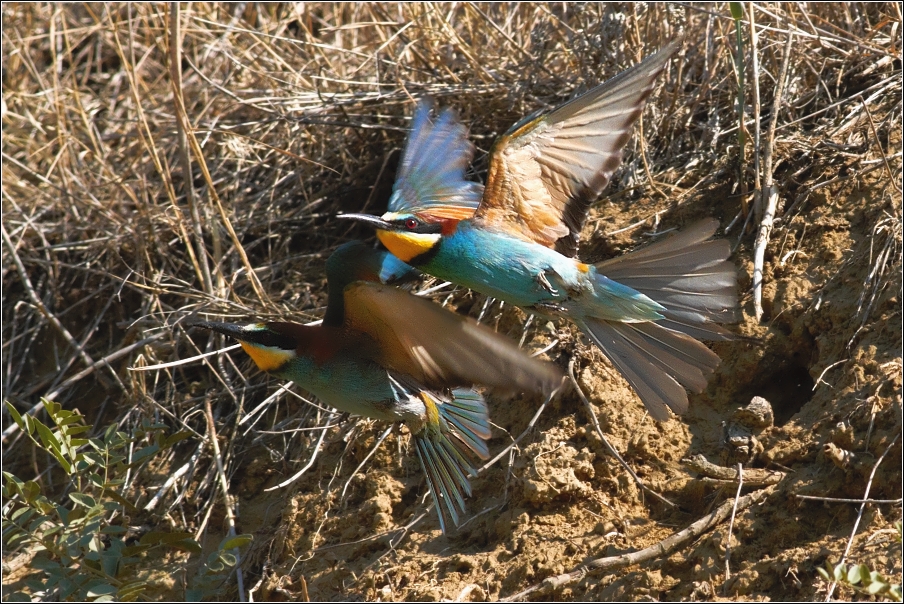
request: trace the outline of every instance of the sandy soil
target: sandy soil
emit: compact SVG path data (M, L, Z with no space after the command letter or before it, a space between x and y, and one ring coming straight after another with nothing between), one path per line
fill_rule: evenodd
M457 532L443 537L432 512L425 515L424 482L404 434L391 434L374 456L365 474L349 478L384 427L367 425L350 444L333 438L308 474L285 493L262 495L258 490L282 474L260 460L266 451L250 450L236 486L241 494L242 530L257 534L251 564L267 557L274 566L261 588L263 598L300 597L305 588L312 600L377 599L484 601L510 596L553 575L563 574L594 558L613 556L650 546L707 514L714 506L735 496L736 486L707 484L681 464L683 458L699 453L715 464L770 469L785 475L763 502L737 515L730 540L726 524L650 564L587 577L554 592L537 592L539 598L617 600L812 599L825 591L814 569L840 557L858 510L855 505L802 500L797 495L861 499L872 473L870 498L897 499L901 491L900 441L901 339L900 291L888 286L876 292L873 319L861 328L860 295L883 237L873 229L884 208L872 203L876 192L866 189L819 201L780 229L780 244L768 257L764 320L757 324L745 297L745 320L736 331L751 338L712 346L723 360L707 391L693 398L687 416L664 423L653 422L622 378L565 323L553 327L560 344L551 355L565 366L573 354L579 384L591 401L606 437L648 487L670 501L670 506L643 492L605 449L574 390L552 403L515 451L473 480L475 493L468 503L472 515ZM730 220L726 191L713 190L674 210L667 202L603 203L589 220L591 246L610 228L632 224L657 212L664 212L660 228L678 227L704 215ZM857 558L895 575L901 572L899 547L888 530L900 509L868 506L852 548ZM524 430L540 400L491 398L494 454ZM727 441L727 430L738 423L735 413L757 395L770 401L775 425L748 430L743 450ZM600 242L619 251L642 239L645 228ZM742 292L750 286L752 265L738 262ZM504 311L503 322L520 320L518 311ZM735 257L751 256L744 243Z
M751 295L755 217L743 237L735 130L734 25L725 7L674 14L671 5L312 5L194 5L183 29L184 102L220 200L213 202L193 154L200 219L190 219L172 92L164 4L109 7L4 4L3 225L14 244L3 246L4 395L24 410L58 386L60 403L83 412L98 426L153 418L208 434L200 400L212 399L240 532L255 535L243 558L243 579L256 600L498 600L532 589L533 600L814 600L827 596L815 569L846 556L900 580L903 557L893 524L902 515L902 298L901 255L900 6L847 3L758 5L763 122L767 123L788 26L798 33L775 149L780 216L766 253L762 320L755 320ZM238 321L256 318L318 319L325 302L324 258L338 243L373 232L332 219L338 211L381 210L388 198L413 97L431 94L459 111L477 147L474 174L485 175L487 151L496 136L524 114L556 102L669 41L679 26L688 32L687 50L663 78L608 196L593 206L582 237L581 259L595 262L641 246L660 233L713 216L734 244L743 314L736 341L712 344L723 363L685 416L661 424L651 419L627 384L569 323L533 323L524 344L573 372L606 438L642 482L643 489L607 449L576 389L567 390L527 429L542 400L488 394L494 428L490 452L503 456L476 477L463 526L442 536L405 428L397 428L373 451L387 425L353 418L329 430L307 473L288 487L266 492L308 464L322 431L280 432L283 428L315 428L324 418L302 401L283 394L252 429L236 422L281 385L255 370L241 351L158 372L130 373L127 367L185 359L216 343L175 326L192 313L204 312ZM186 496L166 514L139 514L128 521L154 530L201 530L206 556L227 532L211 454L201 440L190 439L133 478L127 497L144 505L173 471L199 450L196 472L176 489ZM735 499L738 483L705 477L686 461L693 456L746 472L741 495L761 491L761 502L647 562L589 574L555 588L542 582L593 561L652 547ZM150 599L180 599L201 558L174 554L146 561ZM107 357L147 336L159 338L63 388L85 364L26 294L31 287L95 360ZM43 459L21 441L4 442L4 467L27 477L41 474ZM517 339L524 334L522 311L491 305L482 320ZM29 554L4 555L4 590L19 588L29 569ZM474 317L485 309L481 295L441 292L436 299ZM207 288L192 258L200 248L215 277ZM771 423L746 408L756 396L769 401ZM244 253L268 296L258 296L249 280ZM8 246L22 259L29 284L13 269ZM867 497L885 502L861 506L826 499ZM748 186L754 187L752 142L748 141ZM836 598L863 597L841 585ZM223 592L237 594L232 577Z

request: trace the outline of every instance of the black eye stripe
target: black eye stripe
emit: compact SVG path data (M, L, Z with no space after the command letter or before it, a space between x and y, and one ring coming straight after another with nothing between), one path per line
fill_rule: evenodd
M394 224L401 230L407 232L421 234L439 234L442 230L442 225L438 223L421 222L413 218L406 218L394 221ZM415 226L408 226L411 221L415 222Z

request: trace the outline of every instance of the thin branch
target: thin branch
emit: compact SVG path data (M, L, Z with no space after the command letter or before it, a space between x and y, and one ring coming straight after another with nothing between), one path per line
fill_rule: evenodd
M645 549L621 555L595 559L582 565L572 572L548 578L542 582L514 595L499 600L505 602L522 600L531 594L542 589L547 592L557 589L580 580L593 571L610 571L660 558L664 558L680 546L708 532L729 518L732 512L742 511L762 501L773 491L774 486L748 494L735 500L725 502L712 512L684 529Z
M776 89L765 150L764 166L765 170L763 188L760 192L760 199L765 201L765 206L754 248L753 291L755 316L758 322L763 316L762 299L763 271L766 248L771 234L778 201L778 188L773 184L772 165L772 155L774 147L774 135L780 110L786 76L788 68L794 34L789 34L783 53L782 66Z
M216 470L227 519L229 535L234 538L237 534L235 526L236 522L232 497L229 492L229 488L220 451L216 429L209 397L205 397L204 403L205 407L205 415L208 426L208 436L216 466ZM241 565L241 555L239 549L234 547L233 552L236 558L236 572L239 602L246 602L247 600L243 583L243 577Z
M739 462L737 467L738 479L738 486L733 506L727 535L725 557L725 582L722 587L726 586L730 576L731 538L737 511L738 504L743 486L743 465Z
M593 424L597 434L608 451L631 476L639 488L661 502L672 508L677 507L675 504L645 485L630 466L624 460L619 453L609 442L606 438L601 428L595 412L591 404L577 382L574 373L574 358L572 358L569 364L568 376L575 389L585 406Z
M183 117L186 113L184 102L182 80L182 39L180 19L180 2L171 2L169 6L170 34L169 44L170 50L170 72L176 116L177 134L182 170L183 187L189 207L198 259L202 273L204 290L211 296L215 295L201 228L201 220L195 192L191 167L191 158L188 145Z
M844 563L851 548L866 506L874 477L879 466L892 448L898 441L901 435L900 431L877 460L873 466L866 486L861 504L850 536L847 542L844 553L838 563L839 565ZM825 601L830 602L838 582L834 581L829 586Z

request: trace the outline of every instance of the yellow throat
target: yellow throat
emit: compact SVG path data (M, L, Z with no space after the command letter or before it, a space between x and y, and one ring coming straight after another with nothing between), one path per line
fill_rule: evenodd
M268 372L277 370L296 356L294 351L280 349L273 347L267 347L239 341L245 352L251 357L260 370Z
M441 235L437 233L417 233L383 230L378 229L376 233L378 238L391 253L404 262L409 262L413 259L429 251L439 242Z

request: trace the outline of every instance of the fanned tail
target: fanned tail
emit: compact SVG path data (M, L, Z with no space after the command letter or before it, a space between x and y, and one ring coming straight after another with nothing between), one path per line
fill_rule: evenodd
M726 240L709 240L719 224L712 218L696 224L675 235L641 249L595 265L597 273L632 289L660 305L661 319L645 322L621 322L586 316L578 322L583 331L597 344L636 391L653 417L661 422L669 418L668 408L680 415L689 407L686 389L700 393L720 361L717 355L697 340L729 340L740 338L716 322L736 322L739 314L736 287L736 268L727 259L731 248Z
M418 455L425 472L429 489L437 510L442 531L446 533L445 517L450 517L455 526L459 525L459 511L463 514L465 509L464 498L472 493L468 478L477 474L469 458L471 454L485 460L489 457L489 451L485 441L491 436L487 409L482 396L473 390L457 389L452 391L452 400L441 400L433 393L421 390L420 395L427 408L427 423L414 437Z
M738 298L736 288L736 266L727 260L730 253L730 246L727 240L709 240L718 227L718 220L708 219L697 223L670 237L619 257L595 265L597 272L648 297L665 308L664 319L657 321L658 325L687 334L694 338L710 340L730 340L738 337L715 323L733 323L739 320Z
M679 415L687 410L688 400L685 388L697 393L701 392L720 361L719 357L703 344L687 334L664 327L659 322L624 323L586 318L578 324L582 329L610 360L636 391L650 413L656 420L665 421L670 418L668 409Z

